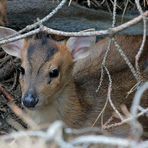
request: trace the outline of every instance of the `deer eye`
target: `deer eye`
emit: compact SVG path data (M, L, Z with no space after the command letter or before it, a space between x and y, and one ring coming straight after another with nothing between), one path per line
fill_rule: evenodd
M25 73L25 69L23 67L19 67L19 71L23 76Z
M59 76L59 70L57 69L53 69L52 72L51 70L49 74L50 78L55 78Z

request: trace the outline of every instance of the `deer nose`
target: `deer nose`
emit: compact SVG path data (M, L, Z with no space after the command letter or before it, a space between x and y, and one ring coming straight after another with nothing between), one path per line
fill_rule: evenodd
M35 107L38 102L38 101L37 97L32 94L33 93L29 93L22 98L22 103L25 107L30 108L31 108Z

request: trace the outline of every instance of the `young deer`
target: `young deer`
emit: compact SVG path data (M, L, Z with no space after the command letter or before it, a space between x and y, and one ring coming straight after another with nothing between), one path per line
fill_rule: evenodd
M107 90L109 82L107 74L104 75L104 79L100 90L96 94L96 90L99 84L100 76L100 71L103 58L108 46L108 38L103 39L95 44L96 37L70 37L65 44L61 44L45 37L40 38L38 39L34 37L30 39L22 39L2 46L3 49L9 54L22 59L20 81L22 93L22 103L31 117L40 125L42 124L49 123L57 119L63 120L68 126L76 128L91 126L104 106L107 96ZM114 104L119 109L121 104L124 103L129 106L133 98L133 93L126 98L128 91L137 83L124 61L116 50L115 46L112 44L107 60L107 67L110 72L112 79L112 92L111 96ZM134 64L135 56L141 44L142 36L117 36L116 39L121 46L132 63ZM143 54L140 60L141 70L143 71L144 67L144 63L148 58L148 43L146 41ZM0 38L17 32L8 28L0 27ZM104 113L104 122L111 116L113 111L109 104L107 106ZM147 81L148 75L143 72L143 76ZM99 120L95 126L100 125L100 118ZM146 93L144 97L148 97Z

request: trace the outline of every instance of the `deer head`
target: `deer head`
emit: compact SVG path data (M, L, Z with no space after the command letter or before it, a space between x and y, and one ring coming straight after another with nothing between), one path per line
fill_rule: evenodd
M28 39L20 39L20 40L2 45L2 48L9 54L16 57L21 59L20 77L20 81L22 93L22 103L25 107L30 108L39 108L43 107L48 104L51 103L58 97L62 94L65 87L69 82L72 78L72 74L73 66L75 62L88 56L90 47L95 41L95 36L87 37L70 37L64 45L59 44L53 40L48 38L44 36L40 38L33 37ZM0 38L17 33L16 31L5 27L0 27Z

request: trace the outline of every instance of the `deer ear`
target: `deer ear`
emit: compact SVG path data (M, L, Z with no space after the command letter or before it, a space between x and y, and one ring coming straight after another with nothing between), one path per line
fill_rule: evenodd
M90 46L95 43L96 39L96 37L94 36L89 36L87 37L70 37L67 42L66 45L71 53L73 57L73 60L76 61L80 59L82 59L88 56L90 51L88 50L90 50Z
M21 39L19 40L5 44L1 46L5 52L11 55L16 57L21 58L21 49L23 48L24 44L24 39ZM4 27L0 27L0 39L4 38L8 38L7 37L12 35L17 34L17 31L14 30L9 28Z

